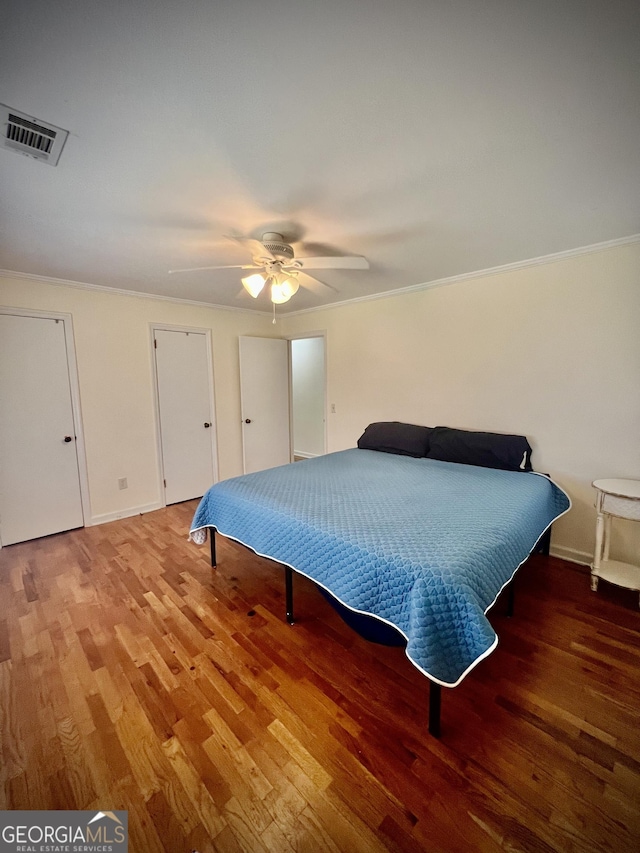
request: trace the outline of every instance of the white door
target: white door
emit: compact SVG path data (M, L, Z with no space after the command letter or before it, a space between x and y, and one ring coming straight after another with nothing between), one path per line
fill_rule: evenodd
M289 463L291 459L290 437L288 340L240 336L239 340L240 352L241 406L243 438L244 472L249 473Z
M166 505L202 496L214 481L213 450L214 439L213 404L211 392L209 348L206 333L202 332L154 329L154 339L161 453Z
M0 314L0 536L3 546L83 526L83 515L64 321L46 318Z

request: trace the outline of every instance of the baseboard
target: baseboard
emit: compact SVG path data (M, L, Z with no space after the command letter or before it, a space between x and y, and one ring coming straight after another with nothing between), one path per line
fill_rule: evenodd
M552 545L550 551L551 556L557 557L564 560L588 567L590 566L593 559L593 555L587 552L583 552L575 549L559 545Z
M120 511L93 516L86 522L86 526L95 526L116 520L135 516L157 510L163 508L163 504L159 502L154 503L141 506L128 508Z
M294 457L297 457L305 459L315 458L319 455L317 454L304 452L302 451L294 450Z

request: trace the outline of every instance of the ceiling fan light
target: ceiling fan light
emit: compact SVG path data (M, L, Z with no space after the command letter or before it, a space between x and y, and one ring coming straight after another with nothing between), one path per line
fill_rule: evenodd
M279 283L279 285L283 294L288 294L288 298L291 298L298 291L299 287L299 283L295 277L291 276L285 276Z
M271 301L275 304L282 304L288 302L292 295L282 284L275 282L271 286Z
M265 284L265 279L260 273L256 273L241 279L243 285L245 289L253 298L257 298Z

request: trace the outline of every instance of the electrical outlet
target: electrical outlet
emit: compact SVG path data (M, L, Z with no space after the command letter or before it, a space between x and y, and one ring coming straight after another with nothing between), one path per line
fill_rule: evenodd
M121 490L128 489L128 484L127 479L128 478L124 477L118 479L118 488Z

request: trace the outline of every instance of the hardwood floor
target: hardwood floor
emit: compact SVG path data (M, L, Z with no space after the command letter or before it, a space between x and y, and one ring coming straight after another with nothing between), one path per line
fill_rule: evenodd
M405 659L403 650L368 643L349 630L308 580L295 578L297 625L285 623L283 569L219 537L217 571L211 574L208 549L186 541L194 502L141 516L8 547L0 552L0 809L128 809L131 853L245 851L372 853L376 851L637 851L640 847L640 619L636 595L603 584L592 594L586 572L553 558L533 557L517 576L515 617L507 620L502 600L494 607L492 620L501 638L498 649L453 690L443 690L441 741L426 732L428 681Z

